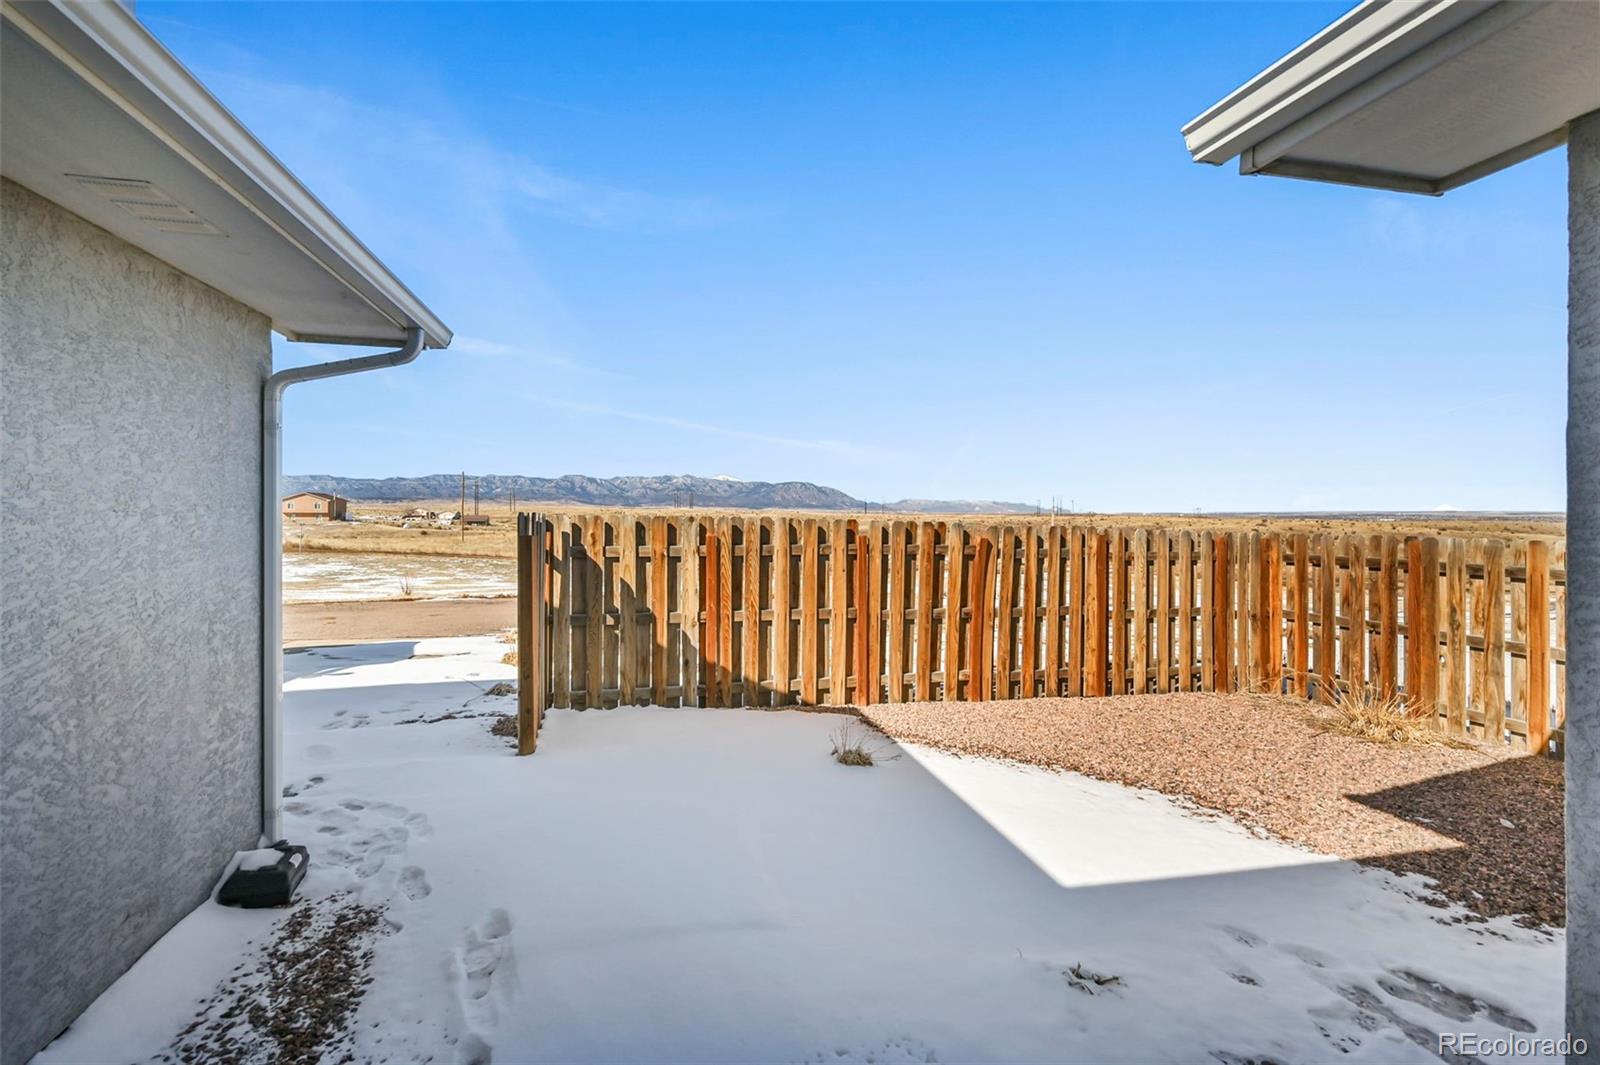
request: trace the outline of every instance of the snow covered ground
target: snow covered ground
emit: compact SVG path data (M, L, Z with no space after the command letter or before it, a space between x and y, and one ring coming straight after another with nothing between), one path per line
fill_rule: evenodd
M347 888L386 907L392 931L377 940L371 989L355 1018L356 1060L465 1062L656 1061L920 1062L1009 1061L1433 1062L1438 1032L1559 1036L1564 938L1500 923L1468 925L1414 897L1422 885L1255 837L1226 819L1199 815L1164 797L1070 775L913 749L871 768L840 767L826 756L838 716L793 712L633 709L551 713L535 756L521 760L476 717L406 725L402 721L510 708L515 700L482 694L515 671L499 662L506 645L486 636L330 648L286 656L289 838L313 848L304 894L313 900ZM42 1056L41 1063L139 1060L162 1052L218 982L259 950L282 911L234 911L207 904L174 929Z
M283 586L285 602L311 602L391 599L407 595L426 599L468 596L505 596L515 594L516 559L417 554L411 555L369 552L285 551L282 562Z

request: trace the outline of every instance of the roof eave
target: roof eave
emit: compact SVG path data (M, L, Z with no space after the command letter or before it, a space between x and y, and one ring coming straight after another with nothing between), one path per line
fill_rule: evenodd
M404 285L121 4L58 0L38 0L29 4L0 0L6 19L71 65L110 101L177 152L380 315L395 323L396 335L378 338L351 336L301 337L274 321L274 328L290 339L381 347L399 341L409 326L422 329L428 349L448 347L453 332Z
M1266 172L1296 144L1341 117L1417 77L1537 9L1538 5L1507 0L1423 0L1419 4L1394 0L1367 0L1183 127L1185 143L1195 161L1220 165L1233 157L1254 154L1249 172Z

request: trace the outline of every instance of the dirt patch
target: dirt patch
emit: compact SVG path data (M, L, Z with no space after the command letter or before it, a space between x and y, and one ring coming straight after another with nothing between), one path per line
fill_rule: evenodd
M490 634L516 625L516 598L495 599L393 600L285 604L284 611L284 642L286 647L321 646L390 640Z
M344 1060L350 1044L349 1025L372 979L368 974L375 940L382 928L382 908L360 904L341 893L315 902L301 901L274 930L272 940L252 962L241 963L209 999L203 1000L194 1020L158 1060L167 1062L200 1063L256 1061L284 1065Z
M1378 744L1316 728L1306 702L1269 696L1175 693L1162 695L967 703L884 704L860 708L859 713L889 736L957 753L1010 759L1160 791L1224 813L1290 842L1401 873L1417 873L1435 880L1439 894L1485 917L1516 916L1528 923L1560 926L1565 920L1562 763L1545 757L1511 757L1478 748Z
M512 714L499 714L492 718L489 731L492 735L506 739L511 747L517 747L519 734L517 716Z

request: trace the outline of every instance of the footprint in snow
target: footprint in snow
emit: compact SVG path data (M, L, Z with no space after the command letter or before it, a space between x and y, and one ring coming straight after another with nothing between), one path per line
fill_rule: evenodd
M511 939L512 919L507 911L497 908L492 910L477 927L467 931L460 946L455 952L455 970L458 1002L468 1030L458 1045L461 1061L487 1063L492 1049L489 1039L496 1027L499 1009L515 989L515 965Z
M890 1039L880 1044L852 1046L842 1045L819 1051L805 1059L806 1065L917 1065L924 1062L935 1065L939 1060L934 1050L920 1041L907 1036Z

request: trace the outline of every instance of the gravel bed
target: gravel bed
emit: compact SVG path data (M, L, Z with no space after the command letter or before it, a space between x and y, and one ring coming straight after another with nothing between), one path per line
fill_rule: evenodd
M156 1061L173 1065L214 1065L261 1061L267 1065L311 1065L352 1062L349 1027L372 979L369 973L375 939L383 930L383 908L360 904L341 893L315 902L298 901L256 957L240 963L208 999L202 1000L195 1018Z
M852 709L891 737L956 753L1009 759L1161 791L1227 814L1289 842L1401 873L1419 873L1433 880L1440 895L1484 917L1515 916L1525 924L1564 925L1563 775L1561 762L1547 757L1513 757L1479 748L1385 745L1320 730L1312 722L1313 708L1304 701L1270 696L1174 692L1160 695L958 703L884 704Z

